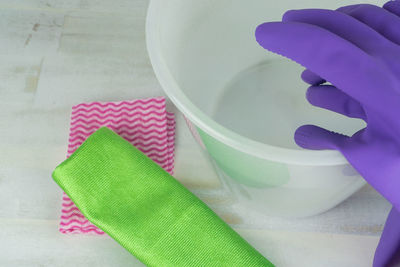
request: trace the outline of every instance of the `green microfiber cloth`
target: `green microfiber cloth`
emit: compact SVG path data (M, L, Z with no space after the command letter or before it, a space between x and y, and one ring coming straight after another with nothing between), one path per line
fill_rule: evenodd
M128 142L108 128L102 128L93 134L66 160L57 167L53 173L53 178L72 200L84 215L95 225L113 238L146 265L151 266L186 266L227 266L231 267L242 266L274 266L251 246L200 200L185 188L164 170Z

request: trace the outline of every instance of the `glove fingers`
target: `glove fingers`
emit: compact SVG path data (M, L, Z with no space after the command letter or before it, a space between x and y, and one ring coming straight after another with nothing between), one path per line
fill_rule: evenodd
M303 125L296 130L294 137L296 144L303 148L308 149L316 150L337 149L337 151L340 147L349 137L344 135L329 131L320 127L312 125Z
M311 85L318 85L323 84L327 81L323 79L323 78L318 75L307 69L302 72L301 77L303 81Z
M271 22L259 25L256 30L256 38L259 44L266 49L273 52L287 57L302 65L311 71L317 73L331 83L362 103L370 101L371 98L380 97L380 92L376 88L376 83L384 87L388 83L382 73L377 70L376 63L369 55L355 45L332 33L322 28L309 24L294 22ZM365 73L369 73L374 74L366 76Z
M366 115L364 110L360 103L349 96L340 90L333 86L329 85L321 85L319 86L312 86L308 89L307 94L307 99L312 105L327 109L341 114L353 118L357 118L361 119L366 120Z
M392 13L400 17L400 1L390 1L386 3L383 7L383 8Z
M367 4L361 4L357 5L346 6L336 10L347 14L364 23L382 35L396 44L400 45L400 36L399 32L400 26L400 18L394 14L385 9L373 5Z
M291 10L285 13L283 17L283 22L298 22L311 24L325 29L347 40L368 53L372 55L377 55L381 53L383 49L382 48L386 49L391 46L395 47L394 44L374 30L358 20L344 13L336 11L323 9L305 9L301 10Z

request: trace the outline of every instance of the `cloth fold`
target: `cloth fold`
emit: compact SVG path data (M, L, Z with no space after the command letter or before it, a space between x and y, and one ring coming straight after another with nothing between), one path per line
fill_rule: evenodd
M83 103L72 107L69 141L67 158L94 132L100 128L106 126L113 130L131 143L171 174L173 174L174 160L175 124L174 114L166 111L166 103L165 98L161 97L152 98L129 101L115 102L97 102ZM60 225L60 232L68 234L105 234L99 229L90 222L79 210L68 196L64 192L62 200L62 205Z
M149 266L247 266L274 266L226 224L217 215L162 168L136 148L108 128L102 128L90 136L71 156L57 167L53 173L54 179L89 220L100 229L108 234L145 264Z

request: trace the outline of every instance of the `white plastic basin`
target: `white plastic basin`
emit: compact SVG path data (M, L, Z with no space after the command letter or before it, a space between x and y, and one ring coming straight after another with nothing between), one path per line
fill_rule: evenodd
M350 135L364 126L363 122L310 106L305 99L306 84L301 81L300 74L303 68L293 62L268 52L259 46L255 40L254 33L256 26L262 22L279 20L285 10L304 8L336 8L340 5L354 4L356 1L310 0L306 1L234 0L151 0L148 12L146 34L148 50L155 73L166 93L193 125L194 134L205 147L219 168L219 173L231 186L240 188L237 193L250 209L257 209L269 215L292 217L301 217L313 215L326 211L346 199L364 185L364 181L338 151L309 151L297 147L293 140L293 134L296 128L303 124L314 124ZM376 4L384 4L380 1L367 1Z

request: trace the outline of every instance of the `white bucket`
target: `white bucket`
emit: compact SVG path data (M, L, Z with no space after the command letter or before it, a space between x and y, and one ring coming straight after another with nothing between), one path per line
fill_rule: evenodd
M148 13L146 30L148 50L155 73L167 95L191 122L196 133L219 168L221 174L230 185L241 188L237 192L250 208L262 210L266 214L289 217L303 217L317 214L330 209L350 196L366 183L351 167L338 151L309 151L297 147L293 140L294 130L304 124L314 124L333 130L350 134L363 127L363 122L310 106L305 99L306 84L301 81L300 74L303 69L295 63L266 51L257 44L254 35L255 27L263 22L280 20L284 10L306 8L336 8L340 5L355 4L352 0L341 1L325 0L281 1L255 0L249 1L235 0L151 0ZM375 4L382 4L382 1L368 1Z

